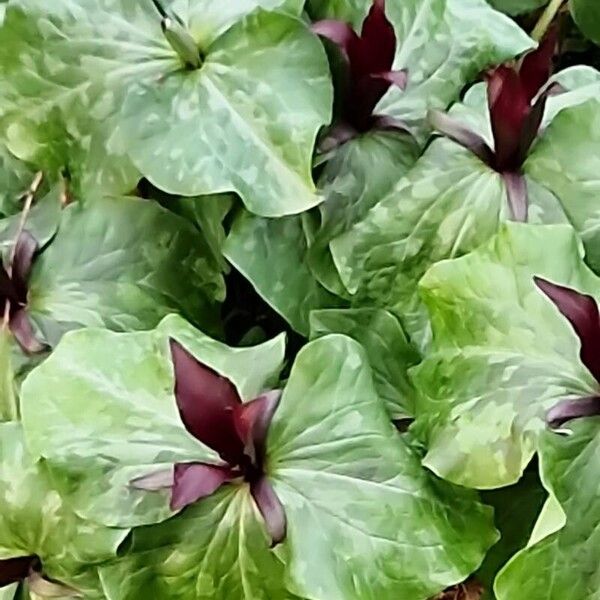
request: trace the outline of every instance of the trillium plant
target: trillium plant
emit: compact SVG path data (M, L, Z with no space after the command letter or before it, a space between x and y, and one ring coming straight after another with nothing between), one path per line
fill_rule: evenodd
M589 600L597 596L600 504L596 483L600 475L600 160L600 11L595 0L0 0L0 600L375 600Z

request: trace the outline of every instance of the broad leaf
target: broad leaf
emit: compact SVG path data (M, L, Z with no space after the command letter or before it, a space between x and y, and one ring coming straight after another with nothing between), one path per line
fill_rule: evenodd
M351 229L331 242L332 253L342 279L348 289L354 296L353 304L360 306L380 306L394 311L402 320L407 331L421 347L428 342L427 317L417 293L417 283L429 266L440 260L457 257L479 246L495 233L502 222L512 219L506 185L502 175L489 167L470 151L447 139L434 140L414 168ZM532 150L524 168L529 199L528 220L534 223L568 222L569 211L552 192L556 189L552 182L533 174L537 163L547 154L543 137ZM548 98L545 125L572 104L579 104L599 91L597 71L570 69L558 75L554 80L567 88L566 94ZM464 102L453 107L451 114L490 143L491 131L483 86L475 86L467 95ZM594 212L594 206L587 202L580 210L588 216ZM578 197L574 194L567 202L576 203Z
M498 542L489 550L483 563L477 572L477 578L484 586L488 593L486 598L493 598L493 582L498 572L516 552L527 546L530 537L539 514L546 499L547 493L540 481L538 474L533 470L527 470L519 482L506 488L481 493L482 501L494 508L494 519L501 536Z
M259 599L300 600L285 588L284 565L269 548L269 544L260 515L254 505L247 488L231 486L202 501L178 516L157 526L140 528L135 531L128 552L116 564L100 568L100 575L105 589L111 600L144 600L149 597L168 598L183 600L190 598L210 598L216 600L252 600Z
M596 272L600 272L600 184L598 178L598 168L595 158L595 149L600 142L600 101L591 100L582 104L562 111L553 121L527 165L528 171L533 178L550 188L559 197L572 224L580 233L586 247L589 264ZM596 86L596 94L600 91L600 87Z
M569 4L572 16L577 25L586 37L597 44L600 44L600 5L594 0L569 0Z
M543 437L540 446L544 479L562 507L566 515L566 523L562 529L523 550L514 557L496 579L495 589L498 600L558 600L564 598L575 600L590 600L598 598L598 580L600 570L594 557L600 540L597 524L600 513L600 505L597 492L598 470L598 454L600 450L599 419L591 419L571 424L572 434L563 437L549 432Z
M140 1L76 0L48 3L37 0L19 0L10 5L0 39L0 70L5 80L3 125L10 149L20 157L54 170L67 167L82 189L90 185L107 193L126 193L134 187L138 168L152 181L169 192L191 195L237 190L252 209L271 216L299 212L319 202L310 177L310 158L316 130L330 119L331 94L326 59L318 41L296 18L259 10L248 16L256 7L286 8L297 14L301 9L301 1L238 0L225 10L210 2L175 2L169 7L191 31L193 42L206 56L201 70L182 70L182 61L161 30L161 16L151 0ZM289 54L296 56L292 65L286 60Z
M354 339L362 345L366 351L373 374L374 382L380 398L385 401L391 419L403 419L414 415L414 399L415 392L407 372L409 368L415 366L420 360L419 354L409 342L396 317L383 309L358 309L323 310L313 311L310 316L311 336L312 340L333 333L341 333Z
M495 537L487 509L478 503L473 494L435 480L420 467L418 455L394 429L374 389L364 352L357 343L344 336L328 336L309 344L299 353L270 428L267 443L269 476L287 512L288 536L274 551L269 549L263 525L244 484L224 489L166 523L134 532L131 548L117 566L102 568L102 578L111 598L134 600L155 589L181 599L193 596L221 599L281 598L285 600L302 597L319 599L361 597L370 594L385 597L425 597L467 576ZM373 511L374 502L386 507L384 512ZM436 565L435 574L425 567L433 560ZM368 546L369 553L355 551Z
M214 316L214 301L223 297L224 286L220 272L214 263L200 233L183 219L151 202L130 198L102 198L83 204L71 204L63 213L56 238L35 262L30 282L30 309L33 320L38 324L48 342L54 346L65 331L83 326L102 326L121 331L148 329L153 327L170 312L178 312L195 322L210 324Z
M485 0L403 0L402 2L388 1L386 11L395 28L398 45L394 68L408 70L408 84L405 91L393 90L385 97L376 112L393 116L406 122L423 134L423 120L428 108L444 108L456 99L467 82L472 81L483 69L516 56L532 46L532 42L525 33L509 19L491 8ZM308 8L313 18L336 18L350 21L355 27L359 27L372 0L309 0Z
M43 575L80 590L90 599L103 598L97 574L91 567L116 556L117 547L127 534L127 530L105 528L78 518L52 486L43 465L37 464L24 446L21 424L15 423L0 424L0 495L2 499L2 513L0 517L0 559L36 555L42 560Z
M511 15L517 15L533 11L547 4L549 0L488 0L491 5L496 9Z
M284 339L280 337L255 348L232 349L203 335L180 318L173 316L165 319L154 332L116 334L101 330L83 330L67 335L50 357L28 377L22 388L22 411L25 430L32 453L45 458L60 489L67 495L78 514L111 525L130 526L157 522L171 516L168 491L149 493L130 486L130 481L140 476L171 469L174 463L215 460L215 453L201 444L185 430L174 397L174 378L168 339L172 337L180 342L200 360L233 381L244 399L255 398L277 375L283 359ZM86 410L81 411L81 398L85 398Z
M307 243L301 217L295 216L278 219L266 219L243 212L236 219L225 244L224 253L226 257L252 284L258 293L300 333L306 336L309 330L309 315L311 310L341 306L342 301L324 288L314 277L307 263Z
M431 315L434 341L432 352L413 372L415 385L420 393L415 430L426 442L428 450L424 463L437 474L456 483L481 488L499 487L516 482L537 448L539 435L545 430L545 413L563 398L592 396L598 384L579 358L580 342L572 327L555 306L534 284L534 275L597 297L600 293L600 282L583 262L580 242L569 226L541 226L506 224L487 245L463 258L438 264L431 268L421 282L421 293Z

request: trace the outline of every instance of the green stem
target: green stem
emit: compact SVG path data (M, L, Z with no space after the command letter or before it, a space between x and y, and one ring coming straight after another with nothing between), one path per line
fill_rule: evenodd
M200 51L195 41L186 28L177 21L167 17L162 20L162 30L167 40L186 66L193 69L199 69L202 65L202 59Z
M551 0L536 24L531 34L531 36L535 41L540 42L543 38L558 12L565 1L566 0Z

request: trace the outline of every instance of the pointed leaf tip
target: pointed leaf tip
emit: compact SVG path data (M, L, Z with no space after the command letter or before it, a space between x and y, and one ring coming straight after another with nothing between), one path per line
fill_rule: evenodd
M582 361L598 382L600 382L600 316L596 301L590 296L579 292L573 289L553 283L540 277L535 276L534 280L537 287L553 302L560 312L570 323L581 342L580 356Z
M600 396L593 396L574 399L569 399L562 401L549 410L546 416L546 421L551 429L557 429L570 421L585 417L600 416Z
M243 446L234 426L233 416L235 407L242 403L237 389L230 381L199 361L178 342L171 338L170 344L175 376L175 397L183 423L188 431L201 442L219 453L226 462L237 465L243 450Z
M178 511L198 501L211 495L223 485L240 475L226 466L212 465L201 463L180 464L175 464L174 473L174 481L170 505L171 510Z
M273 547L280 543L285 539L287 530L287 521L284 508L271 483L266 476L262 476L251 488L252 495L261 514L265 522L265 525Z

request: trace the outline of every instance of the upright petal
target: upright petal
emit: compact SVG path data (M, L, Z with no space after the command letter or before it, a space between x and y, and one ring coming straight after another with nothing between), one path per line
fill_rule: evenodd
M175 464L174 479L170 507L173 511L177 511L206 497L210 496L225 483L235 478L236 474L229 467L197 463Z
M27 282L33 261L34 256L38 249L38 244L36 239L27 231L23 231L17 240L12 268L12 278L20 303L24 306L27 301Z
M171 338L170 343L175 375L175 392L176 400L182 420L188 431L204 444L218 452L225 461L231 464L237 464L243 451L243 445L237 434L233 420L234 408L241 403L241 399L235 387L230 381L199 361L176 341Z
M279 544L285 539L287 526L286 514L284 508L271 483L265 475L252 485L251 490L252 495L261 514L265 522L267 531L272 541L272 546Z
M519 72L522 84L529 104L548 80L552 72L552 61L556 48L558 33L556 28L552 28L539 45L537 49L527 54L523 60Z
M396 36L393 26L385 14L385 0L375 0L363 24L359 43L356 48L357 56L351 58L356 61L356 67L361 75L390 71L393 65L396 49Z
M488 102L495 145L496 169L501 172L507 170L515 170L521 166L519 152L521 136L525 121L530 111L530 105L520 80L519 75L513 68L503 65L493 70L487 79L488 85Z
M337 45L349 60L350 58L350 47L357 42L358 36L349 24L343 21L329 19L318 21L311 26L311 30L318 35L328 39Z
M561 313L570 323L580 340L581 344L580 356L582 361L599 383L600 381L600 316L596 302L591 296L583 294L573 289L556 284L536 276L534 280L537 286L555 305Z
M255 464L263 459L266 438L271 421L281 397L281 391L275 390L264 394L249 403L243 404L237 407L234 412L234 422L239 436L244 444L245 452L252 460Z

